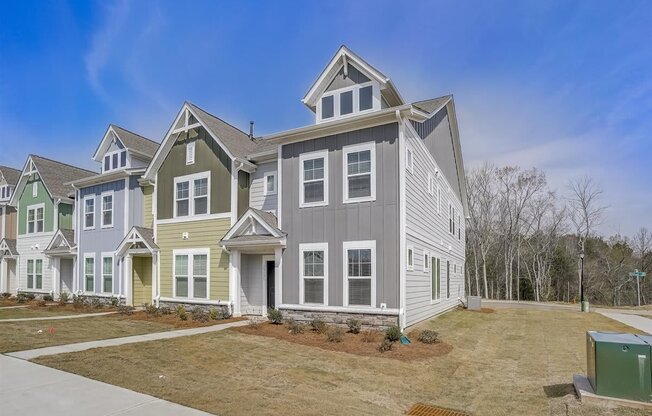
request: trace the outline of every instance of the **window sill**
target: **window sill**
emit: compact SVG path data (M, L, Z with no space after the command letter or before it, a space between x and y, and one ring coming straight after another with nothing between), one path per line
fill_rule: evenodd
M306 208L321 207L328 206L328 203L326 202L319 202L317 203L301 203L299 206L299 208Z
M346 198L343 200L343 204L361 203L366 202L373 202L377 201L375 196L370 196L372 197L354 198Z
M103 225L102 224L101 229L108 229L113 228L115 227L111 224L112 225Z

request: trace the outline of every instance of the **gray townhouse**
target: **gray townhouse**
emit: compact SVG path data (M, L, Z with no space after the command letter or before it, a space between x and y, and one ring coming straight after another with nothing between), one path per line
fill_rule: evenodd
M266 315L268 308L277 308L298 321L319 317L330 322L342 322L351 317L361 319L364 324L382 326L397 324L404 328L456 306L465 295L464 285L466 193L464 169L453 96L446 96L407 103L390 78L342 45L301 100L316 118L312 125L257 138L238 129L193 104L185 102L139 183L146 191L145 215L152 218L152 226L134 228L118 249L127 262L127 280L133 279L134 291L152 293L156 305L184 304L188 307L221 307L237 315Z
M76 210L76 223L80 225L75 229L75 241L77 241L77 265L71 292L81 296L107 301L111 298L118 298L123 302L131 282L125 281L122 261L115 253L116 248L131 228L145 224L143 205L144 201L143 189L138 181L158 148L158 143L113 124L107 129L92 158L101 168L100 174L79 179L70 183L75 190Z
M20 170L4 166L0 166L0 293L11 293L16 291L16 257L17 213L15 208L8 205L21 174Z

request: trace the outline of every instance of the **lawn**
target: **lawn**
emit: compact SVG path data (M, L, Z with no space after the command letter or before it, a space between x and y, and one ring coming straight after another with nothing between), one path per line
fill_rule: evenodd
M611 410L583 405L575 399L571 383L573 373L585 373L585 330L631 331L630 328L597 314L581 314L576 312L520 309L498 309L495 313L485 314L466 311L454 311L420 326L438 330L443 340L454 348L448 354L419 361L405 361L348 354L266 337L244 334L233 330L189 337L37 358L36 362L135 390L210 412L228 415L323 414L399 415L418 402L465 410L477 415L638 415L640 411L619 409Z
M87 310L83 309L81 310L70 308L63 308L57 305L40 307L31 305L26 307L16 308L0 308L0 320L7 319L30 318L37 318L69 315L108 312L110 309L91 309Z

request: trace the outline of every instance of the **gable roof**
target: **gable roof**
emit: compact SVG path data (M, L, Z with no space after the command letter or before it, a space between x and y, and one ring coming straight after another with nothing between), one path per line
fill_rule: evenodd
M196 118L201 126L205 128L209 134L223 149L231 159L238 159L245 161L248 154L254 152L258 145L256 140L251 139L248 134L192 103L185 101L181 108L146 171L142 178L152 180L169 152L173 146L176 140L175 127L186 110Z
M17 200L20 196L26 184L27 178L27 169L32 161L43 183L51 198L67 201L72 201L67 195L74 190L69 183L93 175L97 175L97 173L92 171L49 159L36 155L29 155L22 172L14 193L9 205L17 206Z
M5 238L1 240L0 241L0 252L7 251L9 254L9 256L16 256L20 254L17 251L17 247L16 243L17 243L15 239L9 239Z
M374 80L380 83L384 98L386 99L390 106L396 106L404 104L404 101L397 89L389 78L376 68L354 53L346 46L342 45L328 63L314 82L302 100L304 104L313 110L319 97L344 65L352 64L361 72L369 78Z
M120 257L124 256L126 253L133 245L142 243L146 249L153 253L160 249L154 241L154 234L153 229L137 226L133 226L116 248L115 253Z
M105 153L114 137L120 140L124 146L133 152L149 158L153 157L159 147L159 143L144 137L114 124L110 124L98 146L93 156L93 160L101 163L101 156Z
M50 241L47 247L44 251L46 253L54 253L64 251L69 252L77 246L74 240L75 236L74 230L70 229L59 229ZM64 246L68 247L67 251Z
M0 165L0 175L2 175L7 183L11 185L16 185L20 177L21 170L16 169L5 166Z
M444 96L431 99L419 101L412 103L412 105L429 114L433 114L433 113L437 112L452 99L453 95L448 95Z
M231 243L250 241L279 241L285 239L286 233L279 229L276 216L272 213L256 209L250 207L231 228L224 236L221 240L222 244L227 245ZM262 233L244 234L241 232L247 230L255 221L266 231Z

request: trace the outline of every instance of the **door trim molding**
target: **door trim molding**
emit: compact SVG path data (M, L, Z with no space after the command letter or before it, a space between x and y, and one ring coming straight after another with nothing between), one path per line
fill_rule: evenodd
M268 301L268 287L267 283L268 279L268 267L267 269L268 262L275 262L275 255L262 255L262 286L263 290L262 293L263 301L263 305L262 316L267 317ZM276 275L276 270L274 272ZM277 289L275 286L275 291Z

